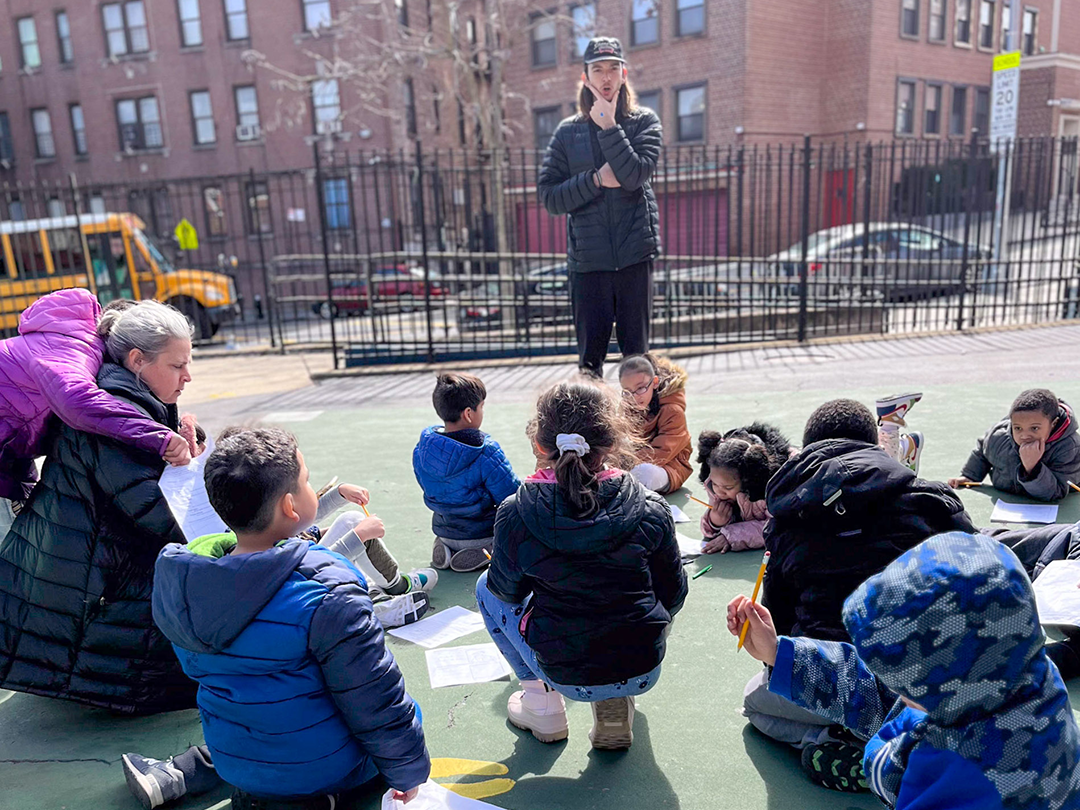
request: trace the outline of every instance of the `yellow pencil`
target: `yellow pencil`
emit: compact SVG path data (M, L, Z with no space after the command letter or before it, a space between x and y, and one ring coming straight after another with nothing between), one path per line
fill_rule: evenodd
M490 562L492 559L491 555L486 549L482 549L485 555Z
M365 515L365 516L370 517L370 514L368 510L364 504L361 504L361 507Z
M1071 481L1067 481L1068 486L1075 491L1080 492L1080 486Z
M692 495L688 495L689 499L699 504L711 509L710 504Z
M982 487L982 482L966 481L964 482L960 482L959 486L966 487Z
M762 583L766 568L767 563L770 557L770 552L766 551L761 564L751 599L751 603L755 604ZM745 638L749 628L749 619L747 618L744 622L740 633L737 651L741 650L744 644Z

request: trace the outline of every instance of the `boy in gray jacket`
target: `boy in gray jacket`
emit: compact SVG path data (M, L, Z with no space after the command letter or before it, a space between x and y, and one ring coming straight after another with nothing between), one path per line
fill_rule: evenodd
M1080 478L1080 437L1072 409L1047 389L1031 389L1021 393L1014 402L1007 417L992 427L978 443L963 468L959 478L950 479L949 484L955 488L970 482L981 482L989 472L992 486L1001 491L1023 495L1036 500L1053 501L1061 500L1069 491L1069 482Z

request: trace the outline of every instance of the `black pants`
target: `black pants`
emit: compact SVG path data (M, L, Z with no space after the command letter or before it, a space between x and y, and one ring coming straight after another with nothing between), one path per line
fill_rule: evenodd
M652 261L647 261L612 272L575 272L570 274L571 302L575 326L580 368L598 374L602 374L614 321L616 337L620 352L625 356L646 353L648 349L652 298Z

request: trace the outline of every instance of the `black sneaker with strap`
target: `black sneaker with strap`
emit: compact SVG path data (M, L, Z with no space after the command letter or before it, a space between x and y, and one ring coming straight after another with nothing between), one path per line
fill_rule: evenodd
M801 762L802 768L813 782L829 789L844 792L865 792L870 790L862 768L864 750L862 746L840 741L828 741L809 745L803 748Z

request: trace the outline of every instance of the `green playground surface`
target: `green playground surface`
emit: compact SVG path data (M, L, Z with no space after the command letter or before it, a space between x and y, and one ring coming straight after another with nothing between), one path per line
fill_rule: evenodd
M687 566L689 575L710 563L713 569L691 583L689 596L672 629L662 677L654 689L638 699L634 745L626 753L592 752L587 737L592 719L588 705L569 703L570 737L566 742L546 746L506 723L505 704L515 685L506 680L431 690L422 647L387 637L412 694L421 707L431 757L498 763L470 774L480 766L440 761L441 783L470 783L475 795L505 791L484 799L497 807L719 810L873 808L881 805L871 796L834 793L810 784L798 767L798 752L761 737L740 714L743 686L761 666L736 648L723 623L729 598L752 588L760 553L717 555ZM0 809L5 810L136 810L118 765L121 753L134 751L161 759L203 741L196 710L142 718L125 718L63 702L0 691ZM371 489L373 511L386 521L388 545L404 569L427 565L430 559L430 517L412 473L411 455L418 433L434 419L427 395L319 411L319 395L308 398L310 413L285 414L282 423L297 434L316 486L336 475ZM1003 413L1020 388L1047 384L1065 399L1080 403L1080 380L1036 357L1025 368L1023 384L1010 377L975 384L958 379L971 372L931 375L909 422L926 435L923 476L942 480L956 474L978 436ZM776 424L797 441L808 413L824 400L843 394L868 402L900 385L871 386L891 377L886 369L877 380L847 388L837 382L858 377L854 360L851 374L834 368L830 379L818 376L811 364L798 372L798 387L774 376L758 385L723 385L724 374L714 375L717 384L696 386L691 376L688 416L693 435L707 427L725 429L763 418ZM484 428L499 440L520 474L530 471L532 458L523 429L530 412L529 392L499 393L490 386ZM474 576L444 572L431 598L435 610L458 604L475 610ZM960 494L977 526L989 525L995 491L975 488ZM181 802L177 808L206 810L228 806L228 788ZM694 536L701 507L687 499L685 490L670 497L694 520L677 528ZM1060 506L1059 523L1080 519L1080 494L1071 494ZM377 809L381 797L374 791L350 806ZM454 642L453 646L487 642L479 632ZM1069 689L1075 706L1080 706L1080 682ZM701 486L692 478L691 491L701 495ZM998 377L987 369L981 379ZM361 388L370 381L348 381Z

